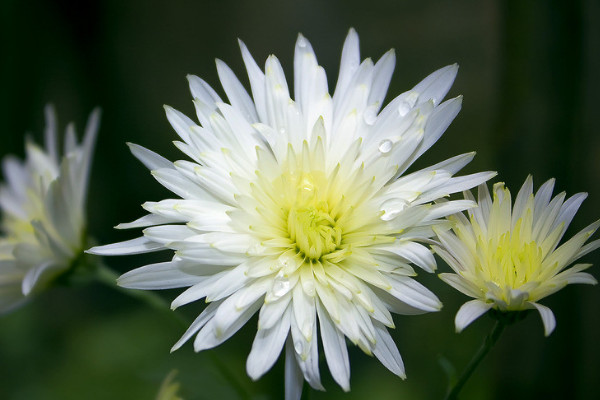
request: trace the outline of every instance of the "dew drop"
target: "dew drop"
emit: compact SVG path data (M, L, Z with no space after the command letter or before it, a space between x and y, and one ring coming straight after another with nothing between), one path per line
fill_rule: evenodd
M305 194L307 193L311 193L314 191L315 187L312 177L308 174L305 174L302 179L301 182L300 186L302 190Z
M393 198L382 203L381 210L385 212L381 217L382 220L387 221L394 219L397 215L401 213L409 204L409 202L403 199L399 198Z
M391 140L387 139L381 141L378 148L381 153L386 154L390 152L392 148L393 144L393 143Z
M278 298L284 295L289 291L290 287L290 282L288 278L284 275L283 271L279 271L275 277L271 291L274 297Z
M283 135L287 134L286 133L286 129L284 127L280 127L282 128L279 128L279 133Z
M295 352L299 355L302 355L303 351L303 344L301 340L297 340L295 341L294 342L294 348Z
M375 108L370 107L365 110L363 114L363 118L366 124L369 125L373 125L377 119L376 111Z
M404 99L398 107L398 112L400 116L404 116L410 112L411 110L415 105L419 97L419 93L414 91L409 91Z
M403 117L404 116L409 112L411 108L409 104L405 101L404 101L399 105L398 110L399 115Z
M303 324L301 331L302 329L302 333L308 342L312 340L313 326L313 325L311 322L307 321Z
M304 291L308 296L313 297L314 297L316 292L315 283L313 279L305 279L307 280L302 280L302 286Z
M410 91L405 100L409 105L411 108L414 107L419 97L419 93L414 91Z

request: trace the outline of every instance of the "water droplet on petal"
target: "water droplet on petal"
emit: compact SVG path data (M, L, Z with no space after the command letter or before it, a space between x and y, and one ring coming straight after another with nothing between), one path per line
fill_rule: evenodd
M393 146L393 142L391 140L387 139L381 141L378 148L381 153L386 154L390 152Z
M284 127L280 127L282 128L279 128L279 133L283 135L286 133L286 129Z
M419 97L419 93L414 91L411 91L407 96L405 100L408 103L411 108L414 107Z
M314 297L316 292L315 283L313 279L309 279L305 280L302 280L302 286L304 291L308 296L313 297Z
M377 116L375 108L370 107L365 110L363 114L363 118L366 124L369 125L373 125L377 119Z
M415 105L419 97L419 93L412 91L408 93L407 93L405 99L404 97L404 101L402 101L398 107L398 112L400 116L404 116L410 112L411 110Z
M301 340L295 340L294 343L294 348L295 352L299 355L302 355L303 353L303 344Z
M288 278L284 275L283 271L279 271L275 277L271 291L274 297L278 298L286 294L290 289L290 282Z
M383 202L381 206L381 210L385 212L381 217L382 220L387 221L394 219L398 215L409 205L409 202L403 199L397 198L393 198Z
M311 321L306 321L303 325L301 330L303 334L307 341L311 341L312 339L313 327L313 323L309 322Z
M407 102L403 101L398 107L398 112L400 116L405 116L410 110L411 109L409 104Z
M304 175L301 182L301 189L306 193L310 193L314 191L315 187L314 182L310 174L304 174Z

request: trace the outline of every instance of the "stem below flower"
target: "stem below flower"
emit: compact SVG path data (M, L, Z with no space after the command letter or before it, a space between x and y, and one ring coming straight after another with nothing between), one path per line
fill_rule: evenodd
M497 318L492 330L485 339L482 345L467 366L464 372L445 397L445 400L457 400L460 392L462 388L480 363L498 340L507 323L505 319Z

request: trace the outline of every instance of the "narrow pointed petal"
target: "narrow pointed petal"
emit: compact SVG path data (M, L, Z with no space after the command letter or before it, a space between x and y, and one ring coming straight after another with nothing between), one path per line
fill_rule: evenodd
M455 325L457 333L459 333L463 330L475 320L488 311L493 307L493 303L485 303L479 300L475 299L467 302L462 305L456 315L455 320Z

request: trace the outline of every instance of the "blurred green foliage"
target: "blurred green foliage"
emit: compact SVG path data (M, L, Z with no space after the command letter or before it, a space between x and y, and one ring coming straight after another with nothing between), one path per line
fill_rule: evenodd
M359 32L363 55L376 58L394 46L398 60L388 99L406 90L437 68L457 61L462 68L450 95L464 94L463 111L444 136L416 165L421 167L473 149L479 154L465 172L494 169L514 192L530 172L537 186L550 177L557 177L557 191L590 193L575 220L571 233L599 217L600 187L600 120L598 116L600 83L600 2L587 0L565 2L468 0L440 1L351 0L253 1L140 1L3 0L0 4L0 127L2 134L0 154L23 154L23 134L29 132L41 142L43 105L53 101L63 124L73 119L81 130L92 107L101 105L103 113L88 207L90 230L101 244L136 237L138 232L113 231L113 225L142 216L141 203L170 196L128 152L125 141L139 143L174 160L183 157L170 142L176 138L163 113L163 102L193 116L193 108L184 75L196 73L219 90L213 58L223 58L242 79L245 75L235 38L243 38L257 61L276 53L291 78L293 47L298 31L310 40L334 87L343 39L351 25ZM114 290L93 284L79 288L59 288L43 295L16 312L0 317L0 398L19 400L42 399L153 399L168 372L176 368L184 399L277 399L283 394L283 360L255 384L245 375L245 362L255 331L255 319L220 348L196 355L189 344L171 355L168 350L185 330L170 314L158 312ZM597 398L597 376L600 371L600 292L597 287L571 286L543 301L554 310L559 325L548 339L536 315L508 329L464 390L462 399ZM453 315L466 298L425 272L420 278L446 305L441 313L414 317L397 316L394 336L406 363L408 380L401 381L374 360L351 347L352 391L344 395L321 366L327 393L311 392L310 399L441 399L446 385L440 355L461 371L491 326L492 320L483 317L458 336L453 330ZM121 273L157 258L157 254L105 260ZM177 311L191 320L202 308L198 304ZM585 259L596 264L590 272L599 278L600 254L592 254ZM246 394L242 395L229 384L234 378ZM176 292L160 293L169 301Z

